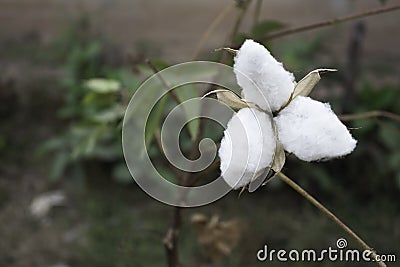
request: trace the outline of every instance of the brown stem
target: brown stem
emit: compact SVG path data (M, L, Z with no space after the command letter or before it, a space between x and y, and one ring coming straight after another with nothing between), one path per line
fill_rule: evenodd
M278 173L279 178L287 184L304 197L321 211L329 218L333 221L353 238L363 249L371 251L372 258L376 261L378 265L382 267L386 267L385 263L377 260L377 255L375 251L369 246L353 231L345 224L330 211L322 204L292 180L289 177L282 173Z
M352 28L351 35L347 50L347 70L345 74L345 89L346 95L344 101L344 110L349 113L353 111L354 106L356 106L356 84L359 76L359 72L361 64L363 48L363 44L365 32L365 21L358 21L354 23Z
M210 25L203 34L192 56L193 60L196 60L202 48L206 42L209 38L210 35L214 30L221 22L231 11L235 5L234 4L229 5L222 10L219 14L212 22Z
M230 36L231 44L233 44L236 36L238 32L243 20L245 15L252 0L246 0L242 3L244 4L240 6L239 14L235 23L232 31Z
M257 0L254 10L253 23L253 28L259 23L261 11L263 0Z
M158 77L160 81L171 96L178 105L182 103L181 102L179 98L173 90L168 90L171 88L159 72L160 70L159 71L155 65L154 65L150 59L147 59L146 62L148 65L152 70L157 77Z
M179 230L181 225L182 211L182 207L173 207L174 211L171 223L163 239L163 243L165 248L167 260L168 267L180 267L178 252L178 240ZM171 96L178 105L182 102L180 100L173 90L168 90L171 88L159 72L156 66L149 60L145 60L148 65L158 77L160 81ZM182 184L183 179L181 174L177 173L175 169L172 169L175 175L177 175L178 183ZM159 134L160 133L156 132L156 137L157 143L160 147L161 152L163 151Z
M166 157L167 157L163 148L161 138L161 134L159 129L158 128L155 132L154 137L155 135L156 142L158 146L160 153L162 153L166 159ZM172 165L169 165L169 169L174 173L175 177L179 177L182 176L182 173L176 168Z
M180 266L178 254L178 237L179 231L181 227L182 221L182 216L183 208L175 205L172 221L170 226L163 240L167 257L168 267L178 267ZM200 142L203 135L204 127L204 120L201 120L196 138L192 145L190 156L190 158L194 158L198 152L198 147ZM235 37L241 24L246 10L251 0L247 0L241 10L233 29L231 38L231 43L233 43L234 35ZM188 185L189 176L193 173L187 172L177 177L179 185ZM174 99L178 104L180 103L179 99L173 91L169 91ZM158 73L158 71L153 64L149 60L148 64L154 71ZM169 88L168 85L159 74L160 79L163 83L166 88ZM223 55L220 60L220 62L223 62ZM186 198L182 195L182 199ZM211 84L209 90L211 90ZM204 108L202 104L202 109Z
M178 252L178 237L182 222L182 216L183 208L179 206L175 206L174 209L173 218L170 226L163 241L166 250L168 267L180 267L179 261ZM196 157L198 148L204 128L203 121L201 121L197 135L195 140L192 145L190 156L190 158ZM179 176L178 177L178 181L179 185L187 186L189 178L192 173L190 172L186 172ZM186 196L186 194L181 196L183 202Z
M265 40L269 40L297 33L315 29L323 27L337 24L356 19L374 15L400 9L400 4L389 5L384 7L372 9L346 16L328 20L303 26L291 28L266 35L261 41Z
M363 113L353 114L340 115L338 116L340 120L345 121L349 121L361 119L367 119L377 117L383 117L387 118L400 122L400 115L393 113L390 112L377 110L378 111L371 111Z
M170 226L163 240L164 245L166 253L168 267L178 267L180 266L178 253L178 240L179 230L181 226L182 220L182 208L180 207L174 207L174 209L172 221Z

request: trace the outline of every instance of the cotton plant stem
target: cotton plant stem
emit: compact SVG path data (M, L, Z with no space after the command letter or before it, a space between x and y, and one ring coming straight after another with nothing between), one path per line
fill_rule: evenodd
M377 255L375 251L369 246L353 231L322 204L287 176L281 172L276 175L287 184L304 197L321 211L328 217L332 220L353 238L356 240L356 241L363 249L371 251L371 256L377 263L381 267L386 267L385 263L381 261L376 261Z
M244 0L243 4L240 8L238 16L230 36L231 44L233 44L236 36L239 31L239 29L241 25L245 15L252 0Z
M338 115L339 119L343 121L349 121L363 119L368 119L376 117L383 117L394 120L395 121L400 122L400 115L393 113L390 112L377 110L378 111L370 111L362 113L354 114Z
M222 21L233 9L236 3L232 3L223 9L219 14L212 22L210 25L203 34L193 54L192 59L196 60L202 48L206 42L209 38L211 34L215 29Z
M181 224L182 218L182 207L173 207L173 213L171 222L169 227L162 241L164 245L167 261L167 267L178 267L180 266L178 250L178 242L179 232ZM180 100L173 90L169 90L170 88L167 82L162 76L157 68L150 59L145 61L159 79L162 84L177 104L181 104ZM178 184L182 184L183 179L183 175L179 174L176 170L172 169L178 180ZM160 147L161 152L163 152L162 146L160 138L159 132L156 132L156 138L157 142Z
M261 41L265 40L269 40L289 35L306 31L324 27L341 23L356 19L374 15L392 11L400 9L400 4L394 4L378 8L376 8L357 13L337 18L319 22L303 26L290 28L285 30L277 31L273 33L266 35Z
M149 60L146 60L147 65L151 68L154 73L159 79L162 84L171 96L176 103L176 104L180 105L181 103L180 99L179 98L176 93L172 90L168 90L171 88L159 72L160 70L159 71L155 65L154 65L152 61L148 59Z
M178 267L180 266L178 250L178 236L182 221L182 208L180 207L174 207L173 216L171 224L163 240L164 245L166 253L168 267Z
M263 0L257 0L254 10L253 24L253 28L259 23L261 11Z

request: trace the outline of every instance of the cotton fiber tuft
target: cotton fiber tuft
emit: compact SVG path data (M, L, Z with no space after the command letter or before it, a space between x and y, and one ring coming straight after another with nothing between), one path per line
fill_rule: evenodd
M347 155L353 151L357 142L353 138L347 129L333 112L329 105L310 99L312 98L299 96L291 102L289 106L282 110L276 118L274 119L277 127L279 139L286 151L292 153L302 160L307 161L312 161L328 159Z
M247 184L253 179L255 179L257 174L265 168L270 165L273 157L276 144L270 117L265 113L253 108L245 108L237 112L228 123L227 128L224 132L224 134L219 151L219 156L221 160L221 172L222 176L225 180L232 188L237 189Z

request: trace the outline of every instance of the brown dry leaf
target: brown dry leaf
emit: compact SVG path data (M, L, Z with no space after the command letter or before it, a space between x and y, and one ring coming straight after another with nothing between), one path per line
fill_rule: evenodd
M208 258L214 263L220 262L223 258L229 255L239 242L241 236L242 228L239 221L235 220L221 221L218 215L214 215L210 218L202 214L195 214L191 217L191 221L195 228L197 233L197 240L199 244L204 255Z
M308 96L311 92L312 90L322 77L319 75L328 72L334 72L338 70L334 69L317 69L312 71L299 81L295 87L293 94L291 98L292 99L300 95L301 96Z
M238 110L244 108L250 107L252 105L239 97L233 92L229 90L225 89L218 89L210 92L209 92L203 96L203 98L212 94L216 94L217 96L218 101L219 101L232 108Z

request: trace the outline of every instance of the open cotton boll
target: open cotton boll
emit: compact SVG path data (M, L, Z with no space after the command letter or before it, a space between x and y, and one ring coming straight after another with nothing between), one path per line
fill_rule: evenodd
M276 145L272 127L272 123L270 117L265 113L253 108L244 108L237 112L228 123L227 128L224 132L224 134L219 151L221 174L224 179L232 188L237 189L246 185L252 180L259 171L271 164Z
M289 100L290 96L294 89L295 81L293 74L285 70L282 64L275 59L265 47L251 40L246 40L239 50L234 60L234 70L238 84L243 88L243 97L247 100L255 103L266 111L268 108L268 103L272 111L278 110Z
M278 116L274 119L277 127L279 139L286 151L294 154L300 159L307 161L314 161L338 157L346 155L352 152L356 145L356 141L351 135L345 126L341 122L331 109L329 104L325 104L314 100L308 97L298 96L284 109L280 112Z

